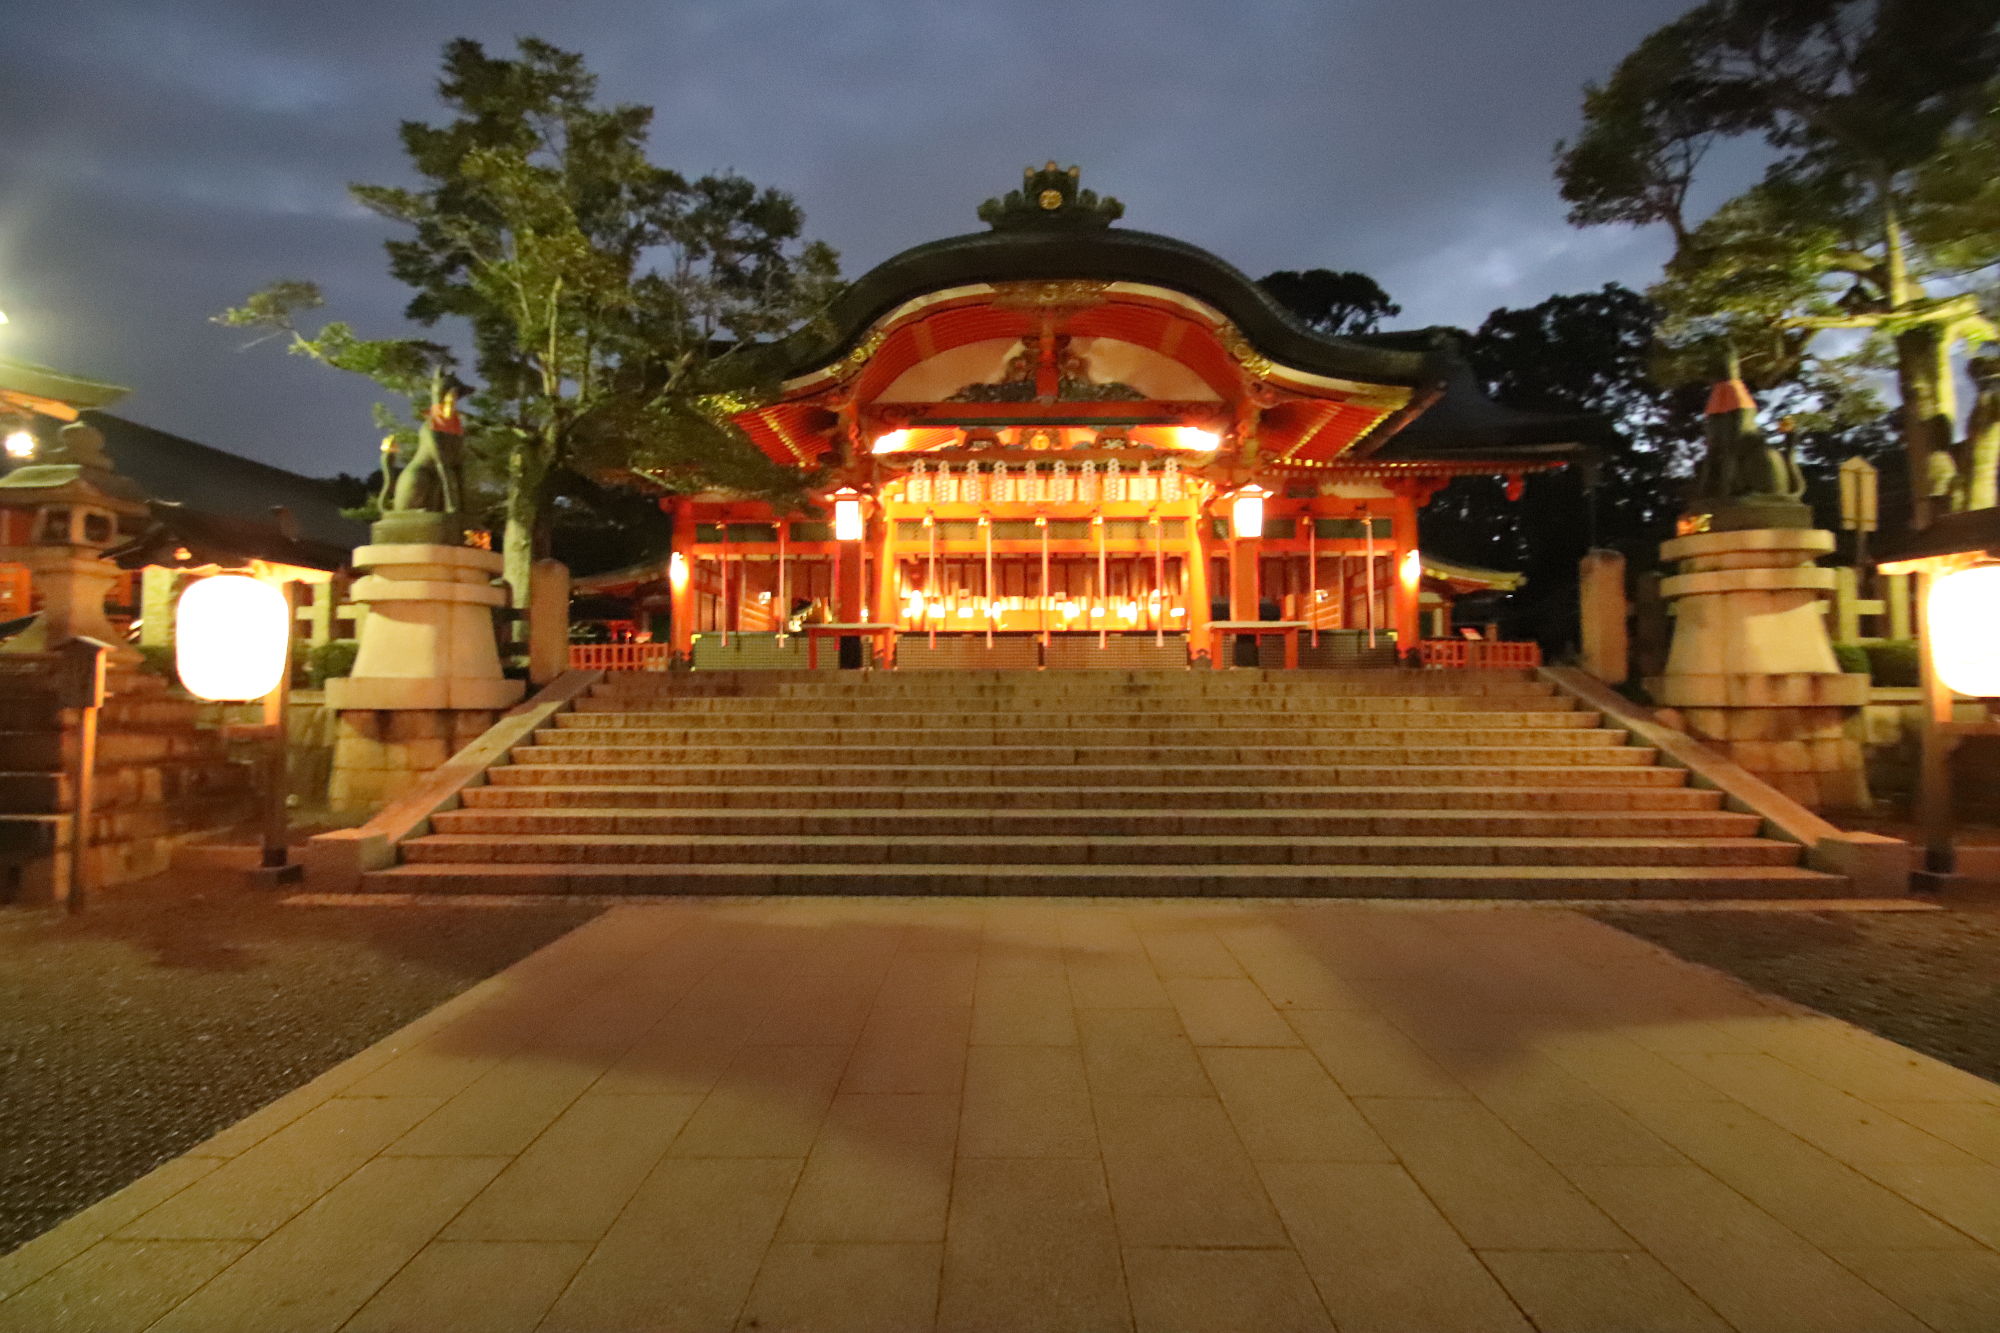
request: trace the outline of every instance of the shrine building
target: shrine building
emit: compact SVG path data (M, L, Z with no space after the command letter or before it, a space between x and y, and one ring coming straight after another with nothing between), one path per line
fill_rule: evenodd
M847 639L901 668L1150 667L1227 664L1233 637L1256 639L1269 664L1337 666L1419 659L1429 665L1533 666L1534 645L1474 643L1419 632L1426 566L1418 544L1418 511L1455 476L1498 475L1515 497L1530 475L1571 464L1609 433L1602 419L1509 411L1489 401L1448 339L1432 331L1331 338L1304 327L1243 273L1194 245L1113 225L1123 205L1080 188L1077 170L1029 169L1022 188L979 208L989 230L919 245L856 279L823 320L768 349L782 391L734 420L774 460L825 475L806 513L716 493L661 499L676 521L666 562L581 582L579 590L629 593L642 608L669 608L667 641L578 646L574 665L632 669L685 660L700 668L819 665L825 639Z

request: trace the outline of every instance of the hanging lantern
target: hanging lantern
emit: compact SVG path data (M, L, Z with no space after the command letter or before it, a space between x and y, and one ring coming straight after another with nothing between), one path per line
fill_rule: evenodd
M834 493L834 535L838 541L858 541L864 536L864 524L859 493L848 486Z
M182 594L176 609L176 669L184 686L197 697L213 701L245 701L265 697L278 687L285 672L289 654L291 607L284 593L273 585L244 575L218 575L195 582Z
M1963 568L1934 577L1925 606L1925 632L1935 671L1945 685L1959 694L1977 697L2000 697L2000 564L1987 563Z
M1232 507L1232 518L1234 534L1237 538L1260 538L1263 534L1265 517L1264 502L1269 493L1253 482L1238 491Z

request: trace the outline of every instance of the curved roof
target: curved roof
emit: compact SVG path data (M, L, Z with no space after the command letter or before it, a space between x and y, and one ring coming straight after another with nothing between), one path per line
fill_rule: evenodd
M997 230L951 237L908 249L866 273L847 288L821 320L775 345L777 374L788 379L820 369L859 346L872 326L905 303L941 291L983 283L1079 280L1140 283L1180 292L1210 305L1232 321L1259 353L1285 366L1333 377L1412 387L1439 378L1446 368L1434 352L1383 347L1319 334L1302 325L1243 272L1199 247L1154 233L1109 228L1096 230Z

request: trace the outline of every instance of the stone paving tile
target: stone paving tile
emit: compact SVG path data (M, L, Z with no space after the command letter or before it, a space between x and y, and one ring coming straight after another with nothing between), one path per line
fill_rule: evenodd
M1474 1249L1623 1250L1638 1246L1570 1184L1555 1168L1493 1114L1475 1102L1440 1099L1359 1099L1355 1104Z
M916 1333L932 1328L937 1302L942 1246L938 1244L779 1243L770 1248L737 1327L762 1333Z
M1805 1238L1824 1248L1968 1248L1975 1243L1894 1193L1746 1107L1734 1103L1664 1102L1637 1109L1639 1118L1698 1165Z
M168 1239L262 1239L312 1204L439 1106L431 1098L338 1098L331 1099L125 1226L120 1233L125 1238Z
M459 1240L595 1241L602 1235L694 1111L695 1100L687 1097L592 1096L576 1102L451 1222L445 1238Z
M1076 1016L1081 1033L1084 1064L1091 1092L1096 1095L1207 1096L1213 1091L1194 1048L1173 1009L1141 1008L1077 1009Z
M1915 1333L1922 1325L1838 1264L1698 1167L1612 1167L1571 1167L1569 1173L1582 1190L1678 1278L1738 1328L1767 1333Z
M803 1165L789 1159L667 1158L648 1177L551 1310L539 1333L708 1333L734 1327Z
M1299 1049L1254 1049L1206 1048L1200 1057L1249 1156L1257 1162L1300 1161L1392 1161L1393 1154L1310 1052Z
M1267 1333L1335 1333L1321 1300L1296 1254L1289 1249L1240 1249L1226 1250L1148 1247L1125 1250L1125 1265L1137 1333L1238 1333L1241 1329Z
M1865 1281L1921 1319L1937 1333L1989 1333L2000 1328L2000 1254L1982 1250L1867 1250L1836 1251L1834 1257Z
M1480 1257L1543 1333L1729 1333L1730 1326L1649 1255L1636 1253L1541 1251L1485 1251Z
M1481 1333L1529 1333L1529 1325L1510 1298L1405 1171L1391 1164L1285 1163L1260 1165L1260 1174L1296 1248L1341 1333L1409 1333L1413 1330L1477 1330Z
M531 1333L590 1252L587 1244L555 1242L437 1241L425 1247L340 1330L344 1333Z
M139 1333L196 1288L240 1257L251 1245L246 1241L154 1240L114 1240L97 1245L33 1283L0 1306L0 1330L11 1333Z
M937 1317L939 1333L1112 1333L1132 1327L1120 1252L1102 1167L1097 1160L983 1160L960 1157L954 1182Z
M956 1095L910 1094L844 1094L836 1098L786 1212L780 1234L781 1240L821 1242L940 1242L944 1237L958 1115Z
M1096 1159L1099 1150L1081 1053L1076 1047L974 1047L967 1058L958 1150L960 1157L1068 1157Z
M404 1265L506 1164L503 1158L382 1158L371 1162L224 1270L151 1327L159 1333L317 1333L337 1329Z
M565 1333L732 1329L1300 1329L1368 1333L1759 1333L1992 1329L2000 1252L2000 1173L1985 1086L1704 973L1572 913L1429 911L1255 903L907 903L778 900L615 910L362 1058L220 1142L233 1156L184 1158L0 1263L0 1329L160 1326L160 1330L528 1330Z

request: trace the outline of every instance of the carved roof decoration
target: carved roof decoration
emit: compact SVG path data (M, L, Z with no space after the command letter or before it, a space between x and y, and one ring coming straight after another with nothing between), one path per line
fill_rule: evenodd
M1105 228L1124 214L1124 204L1115 198L1098 196L1094 191L1080 188L1080 167L1074 165L1062 170L1052 159L1043 168L1026 167L1022 188L981 203L976 215L996 230L1041 229Z

